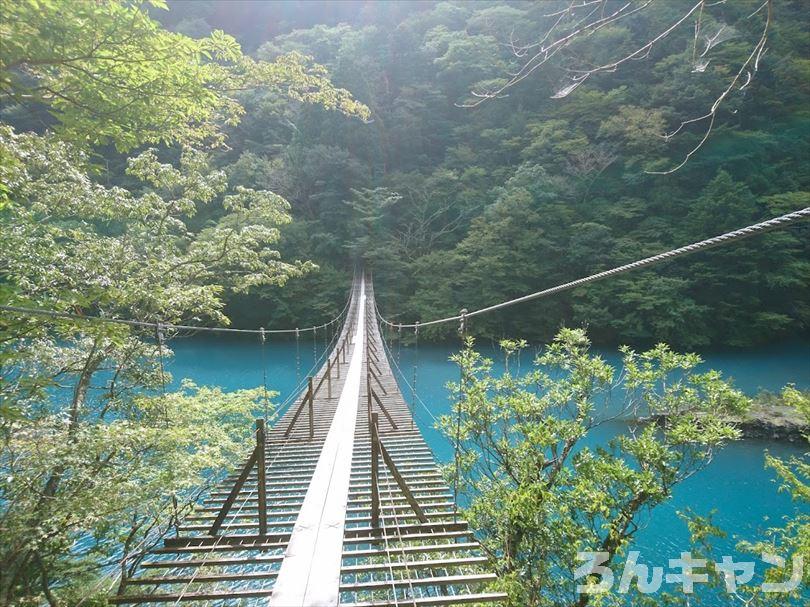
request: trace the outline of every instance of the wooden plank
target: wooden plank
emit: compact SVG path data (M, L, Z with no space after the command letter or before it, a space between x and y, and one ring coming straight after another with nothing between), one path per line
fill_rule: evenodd
M258 534L261 536L267 535L267 526L276 530L286 528L291 528L295 525L295 520L283 521L271 521L267 523L265 528L264 533L258 532L259 522L255 520L246 522L229 522L227 526L229 530L248 529L257 529ZM181 532L187 532L204 531L208 529L208 526L204 524L184 524L179 527ZM446 517L448 513L441 513ZM452 511L448 514L452 517Z
M449 596L438 596L430 597L408 598L407 601L399 600L376 600L368 602L341 603L341 607L400 607L405 604L409 607L441 607L465 604L484 603L492 603L505 601L509 596L505 593L476 593L472 594L460 594Z
M393 536L396 540L406 542L426 540L427 541L435 541L441 539L472 538L472 533L469 531L452 531L446 532L434 531L423 533L415 533L400 534L393 528L381 527L382 533L377 529L373 534L348 537L344 539L344 544L370 544L381 543Z
M296 410L284 434L284 438L288 438L290 435L294 426L307 402L311 402L312 394L312 377L309 378L308 390L304 398L299 405Z
M480 549L480 545L476 542L450 542L452 543L432 544L427 544L411 546L399 546L394 549L397 554L405 553L409 554L414 553L446 552L450 553L455 552L471 551ZM378 549L344 550L343 555L344 559L352 558L354 559L380 557L386 557L389 553L383 548Z
M331 357L327 357L327 368L326 372L327 382L327 398L332 399L332 393L331 374L332 364Z
M394 430L398 430L398 426L388 410L374 391L369 388L372 397L379 407L383 412Z
M383 385L379 377L374 372L369 369L369 373L376 381L381 390L382 390L383 394L388 395L386 388Z
M490 560L486 557L481 556L479 557L467 557L452 559L423 560L405 561L399 560L368 564L348 566L344 566L341 570L342 574L359 574L379 571L407 569L445 568L481 564L485 564ZM398 548L393 548L387 553L382 553L396 556Z
M131 578L126 581L127 585L163 585L201 583L214 583L236 581L242 581L272 579L277 576L277 572L271 571L264 571L260 572L226 573L205 575L183 576L168 576L137 578Z
M440 502L424 502L421 504L423 508L453 508L453 501L442 501ZM389 510L406 511L409 509L409 505L404 504L402 505L381 505L381 511ZM347 512L351 513L358 512L366 512L369 508L361 506L352 506L347 508ZM448 512L452 512L452 510L448 510Z
M161 560L157 561L145 561L140 565L145 568L183 568L200 567L239 566L280 562L284 558L283 554L264 557L230 558L212 559L208 558L204 559Z
M374 590L395 587L426 586L446 586L488 582L495 581L498 577L493 573L485 573L483 574L474 574L420 578L407 578L392 580L381 580L360 582L348 584L341 584L340 588L341 592L356 592L366 590Z
M282 550L287 547L287 541L283 542L266 542L247 545L239 544L220 544L211 546L199 545L190 545L174 547L165 547L152 550L151 552L155 554L185 554L223 552L253 552L258 551L262 552L269 551Z
M192 601L232 599L267 597L272 596L273 590L260 589L258 590L228 590L217 592L192 592L186 593L164 594L124 595L110 597L106 600L113 604L133 604L140 603Z
M237 545L244 546L248 548L253 545L266 543L276 541L285 541L289 539L290 535L289 533L278 534L261 536L248 534L240 534L217 536L195 536L168 538L164 539L164 547L169 548L173 548L191 546L200 546Z

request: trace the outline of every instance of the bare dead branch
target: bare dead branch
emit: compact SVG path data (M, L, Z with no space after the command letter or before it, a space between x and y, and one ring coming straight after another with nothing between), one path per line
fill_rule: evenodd
M698 118L682 121L676 130L664 137L668 140L678 133L687 125L708 119L708 127L702 139L689 151L681 162L673 168L663 171L645 171L649 174L662 175L670 174L682 168L697 151L704 145L712 131L715 121L717 112L722 103L733 91L745 73L746 81L739 87L739 91L747 87L753 79L753 75L758 71L760 58L765 51L769 32L772 21L772 0L767 0L762 6L767 6L766 16L761 35L757 43L728 85L716 99L707 114ZM755 15L760 9L750 15Z
M632 9L632 3L628 2L609 15L601 17L583 25L583 22L599 8L593 10L574 25L573 30L546 46L540 43L523 47L516 52L516 56L522 57L528 54L528 50L539 46L539 50L515 73L510 76L506 83L490 91L479 92L473 91L472 95L478 99L468 103L456 104L460 107L474 108L487 100L503 96L507 90L523 80L544 65L564 48L579 37L592 34L605 26L643 10L652 4L653 0L648 1ZM556 29L565 15L564 13L546 33L542 40L547 40Z
M488 90L471 91L471 100L456 106L469 108L476 107L488 100L508 96L508 90L524 80L577 40L590 36L601 29L649 8L656 0L648 0L635 5L628 1L606 15L606 0L571 0L567 7L543 16L552 20L535 43L518 46L512 35L507 45L515 56L524 61L517 70L508 74L506 81ZM711 49L737 35L736 29L723 23L714 33L704 33L706 9L725 3L725 0L711 2L700 0L686 8L675 20L638 48L618 58L599 65L590 65L579 68L562 66L568 73L566 80L550 98L555 99L565 98L578 88L592 75L617 71L623 64L646 59L657 45L690 20L694 18L694 35L691 52L692 72L704 73L712 59L707 56ZM667 142L690 126L699 123L706 123L706 131L698 144L688 152L682 162L667 171L647 171L648 174L668 174L679 169L705 144L716 122L716 115L719 108L735 90L743 90L751 84L758 70L760 60L765 51L772 20L772 0L765 1L745 19L753 18L765 9L766 13L760 38L727 86L718 96L705 114L683 120L672 132L662 135Z

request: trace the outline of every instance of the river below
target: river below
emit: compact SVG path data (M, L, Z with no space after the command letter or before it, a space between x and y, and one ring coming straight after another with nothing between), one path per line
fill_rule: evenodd
M778 457L802 456L807 446L758 440L741 440L728 446L717 454L710 465L678 486L669 502L654 509L635 538L634 549L641 551L640 562L666 568L668 562L690 548L687 526L676 514L687 509L704 516L715 510L713 522L729 534L715 543L719 553L742 558L735 548L738 541L761 538L768 527L779 525L787 518L795 516L796 506L787 494L779 492L775 475L763 465L766 451ZM262 383L262 351L257 339L197 336L171 342L175 357L168 366L176 384L183 378L189 378L202 385L218 385L225 389L255 387ZM762 390L777 391L789 382L804 390L810 388L810 343L787 343L750 350L703 352L704 368L713 368L732 378L737 387L751 396ZM452 446L433 426L432 418L450 412L446 383L458 379L458 369L449 359L455 348L449 345L420 345L418 351L412 347L395 348L393 353L408 383L415 383L417 398L412 405L416 421L437 458L443 463L452 460ZM320 338L313 341L309 335L298 343L287 341L268 342L264 355L268 386L279 393L278 401L287 397L324 349L324 342ZM593 444L606 440L621 429L604 427L589 441ZM620 361L615 351L596 350L614 366ZM400 386L407 402L412 400L412 389L400 378ZM497 351L483 346L482 352L498 361ZM530 363L530 354L525 353L524 364Z

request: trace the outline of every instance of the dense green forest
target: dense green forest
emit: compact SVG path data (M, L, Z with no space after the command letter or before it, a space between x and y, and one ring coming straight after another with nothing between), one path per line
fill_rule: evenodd
M761 32L763 13L747 18L760 4L754 0L724 3L706 12L697 42L691 20L641 56L609 73L597 73L560 99L573 60L583 65L623 57L675 22L693 6L687 1L667 2L588 36L498 97L468 108L472 92L502 81L526 60L516 57L513 45L532 41L547 29L556 2L291 3L281 6L230 3L227 10L212 3L176 3L166 18L170 28L197 35L222 27L264 60L298 50L326 66L335 84L348 89L372 111L365 125L315 106L278 106L259 94L245 97L247 116L229 136L230 150L217 158L234 182L277 190L292 203L293 224L283 233L281 248L291 256L313 260L321 269L280 289L265 290L266 308L236 297L228 309L242 325L322 319L339 308L352 263L361 260L374 270L382 313L403 322L438 317L488 305L806 206L809 199L808 14L803 1L774 3L767 50L751 83L721 104L709 139L683 167L670 174L650 174L674 168L705 134L705 122L687 126L676 138L664 138L682 122L705 114L744 61ZM808 241L797 228L637 274L474 321L474 333L548 339L561 325L582 326L600 343L646 343L662 340L684 347L753 344L805 332L810 320L810 271Z

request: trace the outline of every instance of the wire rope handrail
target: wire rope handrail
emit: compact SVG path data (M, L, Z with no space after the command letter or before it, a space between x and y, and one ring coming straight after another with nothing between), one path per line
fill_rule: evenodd
M378 313L380 321L389 326L400 328L415 328L436 325L456 321L463 321L468 318L572 289L598 280L648 266L675 258L718 246L774 229L778 229L803 220L810 219L810 206L799 210L713 237L648 257L601 272L516 298L469 312L463 311L457 315L422 322L406 323L397 323L388 320Z
M18 306L0 305L0 311L36 316L46 316L46 317L125 325L141 328L148 328L156 330L197 331L250 334L294 334L302 332L315 332L320 329L328 327L340 320L350 303L350 297L344 306L343 310L334 318L324 323L303 328L283 329L249 329L225 327L212 327L156 322L142 321L130 319L85 315L46 309Z

